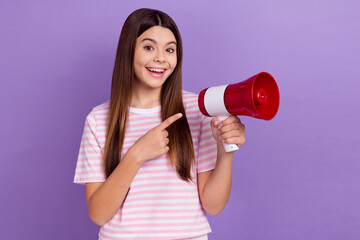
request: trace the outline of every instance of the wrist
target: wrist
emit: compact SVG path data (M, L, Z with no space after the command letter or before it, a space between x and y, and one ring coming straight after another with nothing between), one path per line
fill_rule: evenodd
M217 145L217 149L218 157L219 155L222 159L222 157L229 158L231 157L231 160L233 156L235 151L231 152L226 152L224 147L221 141L221 143L218 142Z
M138 151L137 151L135 147L130 147L126 154L125 154L124 158L125 158L131 159L131 162L136 163L134 164L141 166L144 161L141 157L141 153L140 155Z

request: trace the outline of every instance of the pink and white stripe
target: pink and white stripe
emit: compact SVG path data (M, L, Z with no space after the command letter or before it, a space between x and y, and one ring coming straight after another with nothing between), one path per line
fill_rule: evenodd
M181 239L204 235L211 231L198 195L196 173L212 170L215 166L216 160L216 144L212 136L210 124L210 119L200 113L197 102L197 95L183 90L183 101L193 140L196 160L196 165L192 169L193 182L186 182L178 178L176 173L171 166L167 155L163 155L144 163L138 172L130 186L128 194L123 204L114 217L100 229L99 239ZM109 100L93 109L87 116L81 142L74 179L74 183L102 182L106 180L103 169L102 155L105 142L107 115L109 107ZM161 123L160 112L160 106L152 109L140 109L130 108L128 125L126 129L124 144L122 154L124 155L134 142L152 128Z

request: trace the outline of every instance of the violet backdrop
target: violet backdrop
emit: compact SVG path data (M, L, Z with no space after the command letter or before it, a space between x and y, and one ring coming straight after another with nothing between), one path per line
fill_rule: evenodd
M75 166L86 115L95 106L109 99L112 71L118 39L124 20L135 9L145 7L160 9L172 16L181 31L184 47L183 88L197 93L210 86L239 82L261 71L267 71L276 78L280 90L280 108L277 116L271 121L242 117L247 133L247 143L235 154L232 192L228 204L219 216L208 216L213 230L208 239L281 240L329 240L360 239L360 112L359 108L360 70L360 2L353 0L306 0L302 1L270 0L177 1L161 0L108 1L82 0L47 1L1 0L0 5L0 123L1 178L0 223L1 239L97 239L98 227L90 221L87 214L84 186L72 184Z

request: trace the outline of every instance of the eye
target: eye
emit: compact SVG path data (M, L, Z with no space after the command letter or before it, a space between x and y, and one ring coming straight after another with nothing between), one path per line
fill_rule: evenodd
M166 51L170 53L174 53L175 51L176 50L172 48L168 48Z
M144 47L144 49L149 51L153 50L153 47L148 45Z

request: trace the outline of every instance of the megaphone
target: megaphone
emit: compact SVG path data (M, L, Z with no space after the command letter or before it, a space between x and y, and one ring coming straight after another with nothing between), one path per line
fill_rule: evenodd
M218 86L206 88L200 92L198 99L199 108L203 115L214 117L217 117L221 121L225 120L230 115L243 115L270 121L277 113L279 106L279 91L275 80L268 72L261 72L246 80L238 83ZM231 152L239 149L237 145L224 143L225 152Z

